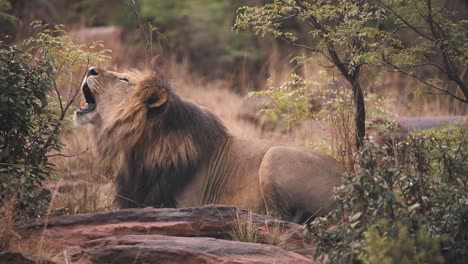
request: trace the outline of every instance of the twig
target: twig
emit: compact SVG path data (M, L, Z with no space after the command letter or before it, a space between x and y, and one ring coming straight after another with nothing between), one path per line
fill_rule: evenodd
M402 70L402 68L397 66L393 64L384 57L383 56L383 61L385 62L398 72L402 73L411 77L432 88L450 96L462 102L467 103L468 103L468 100L466 100L442 88L436 86L428 82L422 78L418 76L413 73Z
M63 110L63 105L60 93L57 86L56 79L54 78L52 78L54 89L56 93L58 99L61 112L62 113L64 109Z
M50 155L46 155L46 157L53 157L57 156L64 157L73 157L78 156L86 152L91 149L88 146L85 150L76 154L63 154L59 153Z
M437 64L439 63L433 62L423 62L423 63L408 65L398 67L401 69L410 68L414 68L426 66L433 66L437 68L444 73L448 73L447 72L443 67L444 66Z
M434 39L433 39L422 32L415 26L411 24L401 16L390 6L383 1L381 0L377 0L378 2L389 10L399 19L406 25L410 28L415 32L421 36L431 41L434 41Z
M150 46L151 44L150 38L148 36L141 21L141 19L136 8L136 4L135 0L129 0L128 3L136 17L140 28L144 35L145 39L147 43L146 49L149 50L150 50L150 59L152 56L152 51Z

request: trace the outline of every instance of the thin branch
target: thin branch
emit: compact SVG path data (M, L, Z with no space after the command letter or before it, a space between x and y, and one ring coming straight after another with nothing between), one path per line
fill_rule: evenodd
M466 100L442 88L436 86L428 82L422 78L414 74L415 73L408 72L397 66L393 64L384 57L383 60L395 70L398 72L402 73L411 77L432 88L439 91L444 94L448 95L462 102L467 103L468 103L468 100Z
M402 69L410 68L414 68L428 66L432 66L437 68L444 73L447 74L447 71L442 67L444 66L437 64L439 63L431 62L424 62L422 63L410 65L400 66L398 67Z
M81 87L79 87L76 91L74 95L67 103L65 107L61 113L59 118L52 132L47 139L42 148L40 151L41 152L45 155L46 155L47 150L52 142L52 141L54 137L59 131L61 124L61 123L65 117L67 111L77 97ZM89 64L90 60L89 57L87 61L87 65L86 69L89 68ZM83 79L86 74L86 71L84 71L82 79Z
M402 25L400 26L391 32L390 31L390 35L394 35L395 34L399 31L405 29L412 29L411 27ZM425 30L427 30L429 29L421 26L414 26L414 28Z
M277 18L272 20L273 23L277 23L280 22L293 18L297 16L299 12L296 8L295 10L295 13L284 17Z
M52 78L54 89L58 99L61 112L62 113L64 109L63 108L63 104L60 93L57 86L56 79L54 78Z
M326 54L321 50L316 48L311 47L306 45L295 42L290 41L285 38L281 38L281 40L285 41L287 44L298 47L315 52L317 52L324 56L325 58L331 62L333 62L333 60Z
M57 156L64 157L73 157L78 156L86 152L91 149L88 146L85 150L79 153L75 154L63 154L59 153L50 155L46 155L46 157L53 157Z
M67 103L67 104L64 110L66 111L63 114L64 117L69 108L77 98L81 89L81 81L80 84L75 91L74 95L72 97ZM90 68L89 67L90 59L88 56L87 60L86 69ZM87 71L85 70L82 75L81 79L82 81L85 77L87 73ZM63 119L62 117L61 121Z
M146 49L149 50L150 50L150 58L152 58L152 50L150 49L151 47L151 42L149 37L145 30L140 17L137 10L135 0L129 0L128 3L136 17L140 28L144 35L147 45Z
M426 18L427 23L428 23L432 33L436 40L441 40L438 45L440 51L442 56L443 62L447 70L447 75L448 79L456 83L463 93L465 98L464 102L468 102L468 88L464 82L460 78L458 75L458 70L456 66L451 59L449 55L448 46L446 43L447 38L444 32L440 27L440 26L434 19L432 8L432 0L426 0L428 10L428 14ZM437 31L436 27L439 29Z
M327 36L330 34L328 30L316 20L316 18L311 15L307 16L307 20L312 27L319 30L319 33L325 41L329 55L329 60L336 65L337 68L346 79L352 78L350 77L348 69L339 57L333 44L328 41L329 39ZM295 3L305 12L309 11L307 7L302 0L295 0ZM283 1L282 2L290 6L291 5ZM293 6L294 9L298 7Z
M377 0L377 1L389 10L399 19L406 25L418 34L423 37L431 41L434 41L434 39L433 39L422 32L415 26L410 23L397 13L392 7L385 3L381 0Z

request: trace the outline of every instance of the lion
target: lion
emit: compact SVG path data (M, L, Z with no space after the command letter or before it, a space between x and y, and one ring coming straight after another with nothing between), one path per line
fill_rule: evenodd
M82 90L86 105L74 113L75 125L91 125L91 135L95 140L99 155L104 159L111 161L116 177L117 194L116 201L121 208L152 206L157 207L194 207L210 204L223 204L251 210L256 213L267 214L289 221L300 222L328 213L333 205L333 189L341 184L342 168L334 158L300 147L288 146L263 140L243 139L232 136L218 118L208 110L176 94L163 74L154 72L141 76L115 72L92 67L83 82Z

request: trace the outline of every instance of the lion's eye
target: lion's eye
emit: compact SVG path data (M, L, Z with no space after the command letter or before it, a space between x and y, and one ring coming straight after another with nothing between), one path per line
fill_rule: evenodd
M119 80L124 81L128 83L130 81L126 78L119 78Z

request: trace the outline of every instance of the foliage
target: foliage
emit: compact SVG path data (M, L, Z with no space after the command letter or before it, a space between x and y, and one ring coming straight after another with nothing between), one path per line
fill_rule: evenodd
M337 209L327 216L314 221L312 227L317 236L317 254L327 254L333 263L348 262L360 254L365 254L365 233L372 229L376 229L390 241L398 239L399 222L415 237L421 232L432 238L442 237L446 239L441 244L445 260L449 263L466 263L468 256L468 185L468 168L467 157L468 129L464 127L450 127L415 133L405 141L398 143L393 149L368 142L356 156L358 171L347 175L344 185L336 190ZM415 240L415 251L423 250ZM404 242L397 240L396 244Z
M74 79L72 74L91 62L99 62L106 58L105 51L91 51L86 46L75 44L60 27L49 29L47 25L36 23L33 25L41 30L36 37L28 39L25 43L35 56L31 56L26 52L0 42L1 69L0 120L0 196L3 198L13 193L17 195L17 206L22 216L29 217L40 214L45 207L49 199L49 192L41 187L43 181L50 178L53 173L53 165L49 161L49 156L58 155L50 152L60 152L62 146L59 138L59 134L64 125L68 111L79 94L81 79ZM61 93L65 93L68 97L62 97Z
M375 60L375 51L374 47L379 45L384 40L386 34L377 27L377 22L384 18L385 11L368 3L363 3L352 1L310 1L276 0L272 3L257 7L243 7L239 9L235 28L244 29L251 27L254 32L263 36L270 34L296 46L302 47L322 54L333 63L332 52L340 52L345 64L349 66L343 74L350 75L359 70L360 65L371 63ZM285 22L293 19L297 19L310 24L308 30L310 40L302 38L296 32L285 27ZM298 60L311 60L303 57ZM308 43L312 44L305 47Z
M79 72L84 72L92 65L96 65L110 59L109 53L112 51L103 48L102 42L98 41L93 42L88 46L84 44L79 44L70 37L64 29L64 25L57 25L52 27L39 21L32 22L32 27L38 30L37 36L25 40L24 44L38 55L50 60L53 64L52 73L57 84L64 84L69 88L74 85L79 87L83 76L80 75L78 80L74 79L74 73Z
M313 113L309 110L313 107L310 100L314 91L312 87L306 81L296 74L292 74L285 83L278 87L269 86L269 89L255 92L251 92L247 95L251 98L266 98L269 100L264 100L260 106L259 114L264 123L266 118L270 122L276 122L280 121L287 122L288 126L288 130L293 127L297 123L311 118Z
M13 46L6 45L4 42L0 42L0 61L1 65L0 84L0 102L1 108L0 117L0 194L2 199L14 193L18 195L18 207L29 214L34 213L42 200L46 199L47 193L42 192L40 186L41 182L49 177L52 169L52 164L48 163L47 152L51 150L60 150L58 135L54 132L57 121L48 105L47 95L53 80L50 74L52 65L46 60L41 60L37 66L32 66L27 64L30 57L24 52Z
M8 0L0 0L0 32L8 34L10 34L14 33L14 29L16 24L17 24L18 20L16 17L8 13L10 12L12 7L10 1Z
M235 28L240 29L252 28L255 33L263 36L270 34L277 38L281 39L293 46L299 47L320 55L312 57L303 56L296 59L300 61L314 61L326 67L335 68L348 83L353 93L351 97L355 107L353 111L355 115L355 138L357 147L361 147L365 134L365 125L366 115L363 91L361 85L360 76L363 66L375 64L379 47L388 39L388 34L378 27L379 22L385 18L385 10L368 2L354 1L314 1L292 0L276 0L271 3L256 7L243 7L239 9ZM284 26L288 21L299 21L307 28L308 36L302 36ZM326 64L320 61L325 58Z
M468 67L468 20L457 18L458 11L449 10L443 1L431 0L413 0L409 1L395 0L377 0L376 2L387 10L386 24L393 37L381 52L379 60L389 69L411 77L420 84L416 94L423 94L431 91L448 95L463 102L468 104L468 85L463 76ZM404 37L409 35L416 41L404 41Z
M397 225L397 233L396 238L387 237L385 234L381 234L377 228L372 228L367 232L365 234L365 240L363 248L363 253L359 254L359 259L365 264L387 264L400 263L404 264L421 263L432 264L445 263L440 251L440 243L438 238L428 238L421 229L414 237L409 231L407 227L399 223Z
M249 97L267 99L262 101L261 108L259 112L262 122L269 122L286 123L289 129L294 128L295 125L303 121L311 119L322 121L329 124L335 140L334 142L327 142L328 146L333 145L333 151L328 151L344 161L345 157L341 157L341 153L349 153L349 149L352 145L352 140L343 145L343 142L351 139L354 132L352 128L353 120L353 102L349 90L341 88L336 80L332 79L325 71L319 71L319 75L315 81L306 80L295 74L292 74L285 83L278 87L270 86L269 89L256 92L249 93ZM392 116L388 109L392 101L388 98L369 93L365 97L367 104L368 117L372 119L381 118L387 118Z
M49 94L50 105L55 114L57 119L61 121L68 121L71 117L68 111L80 94L81 82L87 70L91 65L95 66L109 59L110 50L104 49L103 44L99 41L94 41L91 45L79 44L72 39L64 29L64 25L56 25L53 27L38 21L34 21L31 26L38 31L37 36L29 38L24 41L24 45L29 48L31 53L36 55L48 61L51 65L50 73L52 77L52 85L55 95ZM56 126L58 134L60 126ZM77 78L77 73L81 73Z
M356 136L357 147L361 146L365 133L365 113L364 98L361 85L361 73L367 68L382 67L405 74L419 81L434 92L446 94L465 103L468 99L468 89L462 77L468 64L467 58L467 25L465 20L457 21L452 13L448 11L440 1L427 0L397 1L389 0L365 1L275 0L260 6L247 6L239 8L235 28L240 29L251 28L255 33L263 36L271 35L292 45L313 52L313 57L305 55L296 58L301 62L313 61L325 67L336 69L349 84L353 92ZM308 31L307 36L295 30L288 27L288 23L298 23ZM449 89L450 82L454 82L464 95L458 94ZM404 33L415 34L414 41L404 42ZM428 68L438 73L427 74ZM446 78L440 78L441 73ZM446 86L441 88L440 83Z

